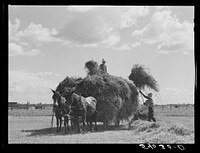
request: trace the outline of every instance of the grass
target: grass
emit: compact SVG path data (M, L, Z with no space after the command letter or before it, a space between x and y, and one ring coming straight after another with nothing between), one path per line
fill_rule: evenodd
M141 120L133 122L130 127L125 123L118 128L116 128L111 124L106 132L102 130L102 125L98 125L99 129L98 132L89 132L85 134L64 134L64 127L62 127L62 131L56 134L55 119L54 122L54 126L53 131L49 132L50 123L51 119L51 109L47 110L9 110L8 127L8 143L194 143L194 114L192 117L192 109L188 109L182 108L175 110L175 108L170 111L166 108L163 110L155 107L157 123L152 122L142 121ZM188 116L183 115L187 114ZM175 114L176 116L172 116Z
M14 110L9 110L8 113L9 116L51 116L52 114L52 109L41 109L43 110L37 109L33 110L19 109L12 109Z
M171 111L169 107L165 106L163 110L161 107L162 106L155 106L154 108L156 115L156 116L163 117L193 117L194 115L194 108L187 108L186 110L186 107L174 108L173 107ZM38 109L32 110L18 109L8 110L8 115L11 116L51 116L52 114L52 109L50 108L48 109Z
M154 109L157 115L158 114L160 116L176 116L183 117L183 116L187 117L192 116L190 117L194 116L194 107L190 108L182 107L175 108L173 107L170 111L170 107L166 106L162 109L162 107L160 106L155 106Z
M55 123L53 129L54 130L50 131L50 121L51 117L46 116L34 117L23 117L9 116L9 125L8 142L11 143L148 143L194 143L194 134L192 130L188 129L184 126L176 124L168 124L163 121L159 121L156 123L139 120L132 123L130 128L125 124L116 129L111 125L108 131L103 131L101 125L98 126L99 130L96 132L89 132L85 134L79 133L81 134L65 134L63 126L61 132L57 133L55 132L56 130Z

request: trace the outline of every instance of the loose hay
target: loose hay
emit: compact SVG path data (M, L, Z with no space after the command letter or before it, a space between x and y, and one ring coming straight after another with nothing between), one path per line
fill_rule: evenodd
M85 68L88 75L100 75L101 73L99 66L97 62L93 60L91 60L85 63Z
M193 133L194 132L188 129L184 126L180 124L174 124L170 126L167 130L172 133L176 133L175 134L184 136L185 135L189 135Z
M130 129L135 130L135 132L142 132L150 130L148 129L153 129L161 127L160 126L160 124L156 122L151 122L138 120L136 121L135 121L131 124Z
M137 64L135 65L134 65L131 71L131 74L129 75L129 79L133 81L137 88L142 89L146 88L145 87L145 86L150 88L158 92L159 90L157 81L155 80L153 76L146 72L145 67L141 65Z
M65 92L65 90L66 92L68 88L72 88L76 86L82 79L81 77L68 77L68 76L61 82L60 82L56 89L56 91L59 91L61 93Z
M148 109L145 105L139 104L137 108L135 115L134 113L135 117L134 115L135 120L138 118L142 120L148 120Z
M192 130L188 129L184 126L180 124L168 124L165 122L151 122L139 120L136 120L138 121L133 122L129 128L129 129L134 131L135 134L139 135L138 138L146 143L194 143L194 133Z

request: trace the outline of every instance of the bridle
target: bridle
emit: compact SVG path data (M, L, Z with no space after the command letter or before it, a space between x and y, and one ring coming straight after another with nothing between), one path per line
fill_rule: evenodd
M55 96L57 96L55 101L54 102L55 105L57 102L58 106L59 107L53 107L54 110L59 110L61 111L65 109L66 107L64 106L67 106L67 109L69 112L63 116L73 117L69 114L71 114L73 110L72 109L76 107L77 107L78 102L77 104L74 105L76 106L71 106L73 105L75 100L73 100L75 99L71 97L75 95L72 95L76 93L72 92L67 94L70 94L69 97L68 101L70 98L71 103L69 104L66 103L66 97L64 97L59 93L54 93L58 95Z

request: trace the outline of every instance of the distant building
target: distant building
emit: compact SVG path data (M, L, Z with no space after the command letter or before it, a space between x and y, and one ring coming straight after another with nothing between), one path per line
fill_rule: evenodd
M12 109L15 108L17 106L17 102L8 102L8 109L14 110Z

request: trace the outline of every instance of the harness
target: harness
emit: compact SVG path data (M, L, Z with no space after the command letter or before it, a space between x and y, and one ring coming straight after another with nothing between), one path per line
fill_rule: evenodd
M80 102L82 98L80 95L77 95L77 94L73 93L74 95L71 95L71 101L73 102L71 103L71 107L75 100L74 100L74 97L76 99L77 103L75 104L75 106L72 107L75 108L78 107L78 105L80 105ZM76 97L75 97L76 96Z

